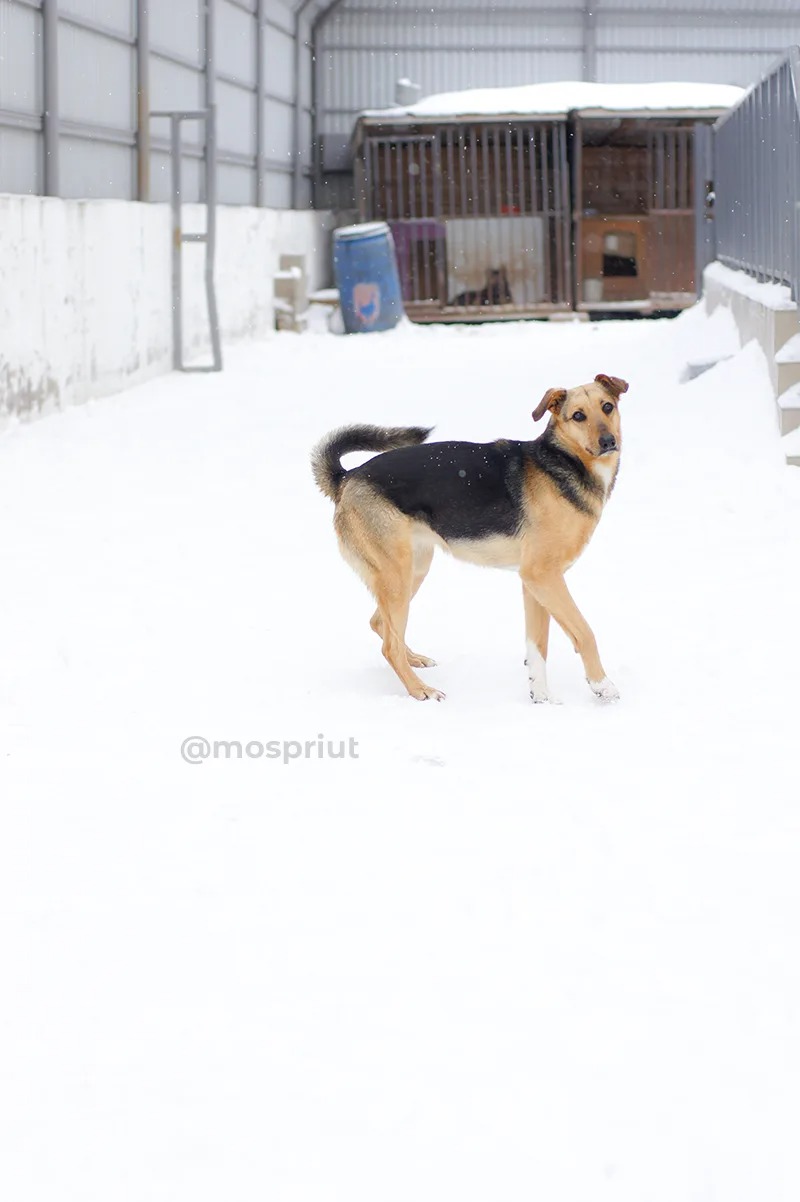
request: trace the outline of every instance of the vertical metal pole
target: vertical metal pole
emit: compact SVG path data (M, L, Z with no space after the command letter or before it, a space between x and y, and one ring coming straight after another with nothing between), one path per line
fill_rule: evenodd
M172 172L171 206L172 226L172 294L173 366L174 370L183 370L182 339L182 238L181 215L181 138L179 114L170 115L171 168Z
M263 208L266 204L266 158L265 154L266 134L265 107L264 95L266 88L266 67L264 49L264 34L267 12L267 0L258 0L256 18L257 23L256 42L256 205Z
M555 192L558 165L555 147L554 127L548 123L538 125L539 143L541 150L541 182L544 273L548 302L555 303L559 298L556 282L560 260L566 252L559 223L555 218L557 203ZM551 185L550 156L552 146L552 170L553 180Z
M432 142L433 202L434 235L436 275L436 300L440 309L446 302L446 240L443 236L439 236L443 226L443 215L444 205L442 193L441 142L441 132L437 129Z
M216 100L215 10L215 0L204 0L204 42L205 46L204 79L204 87L205 107L209 115L213 113ZM216 170L215 123L209 119L205 123L205 182L207 186L212 167ZM206 194L206 204L209 198Z
M216 51L215 0L205 0L205 90L207 115L205 121L205 194L206 212L205 281L214 369L221 370L221 343L214 280L216 245L217 167L216 92Z
M136 0L136 58L137 80L137 197L139 201L145 202L150 200L150 120L149 116L150 74L149 68L150 52L148 0Z
M323 20L329 14L325 11L316 17L312 25L310 41L311 57L311 114L312 136L312 180L311 207L316 208L321 206L324 165L324 151L322 137L319 126L318 114L320 89L320 67L318 51L319 28ZM324 207L334 207L329 202Z
M596 15L594 11L594 4L597 0L585 0L582 12L583 42L582 55L582 72L584 81L597 81L597 52Z
M574 132L573 154L574 174L573 184L574 190L574 209L572 227L572 252L571 258L573 272L572 285L575 307L579 305L583 299L583 264L582 260L583 242L583 209L584 203L583 180L583 126L579 116L577 117L573 128Z
M222 364L221 341L215 286L216 218L217 195L216 182L216 110L212 106L207 114L206 121L207 154L206 165L206 198L207 214L205 274L205 281L214 370L221 371Z
M44 162L44 195L59 196L59 88L58 65L58 0L42 0L43 42L43 81L44 103L43 126Z
M292 182L292 208L299 208L303 177L303 166L300 146L303 108L302 79L302 56L304 44L301 36L304 12L314 0L302 0L295 12L294 35L294 102L292 148L294 168ZM312 141L314 160L315 181L319 179L321 163L320 142L321 138L316 103L316 95L311 96ZM331 18L344 0L331 0L327 8L315 18L310 35L311 50L316 59L318 29ZM317 64L312 62L312 93L318 80Z
M302 186L303 168L300 143L301 137L303 102L302 75L302 56L304 45L302 39L303 15L312 0L303 0L295 13L294 34L294 67L293 72L294 102L292 138L293 168L292 185L292 208L296 209L300 208L300 198Z

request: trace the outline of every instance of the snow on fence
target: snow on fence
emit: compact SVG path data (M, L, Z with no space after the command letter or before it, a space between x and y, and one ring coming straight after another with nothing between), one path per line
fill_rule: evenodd
M800 295L800 47L793 46L730 112L720 117L714 128L715 190L715 213L717 256L725 265L743 270L760 281L788 284L795 302Z

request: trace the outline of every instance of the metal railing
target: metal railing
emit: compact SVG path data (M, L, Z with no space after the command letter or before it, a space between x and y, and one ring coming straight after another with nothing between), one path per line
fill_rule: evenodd
M714 127L714 206L718 260L731 267L740 269L760 280L790 285L793 300L800 300L800 47L793 45L731 111L720 118Z

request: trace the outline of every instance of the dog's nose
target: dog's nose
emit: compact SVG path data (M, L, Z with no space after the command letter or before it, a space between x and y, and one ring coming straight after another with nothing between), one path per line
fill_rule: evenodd
M605 452L616 449L616 440L614 434L604 434L599 437L599 444L601 451Z

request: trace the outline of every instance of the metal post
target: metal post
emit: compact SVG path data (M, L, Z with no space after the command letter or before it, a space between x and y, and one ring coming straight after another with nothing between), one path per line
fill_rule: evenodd
M136 58L137 80L137 196L139 201L145 202L150 200L150 130L149 109L150 75L149 67L150 59L149 21L148 0L136 0Z
M585 81L597 81L597 42L596 15L594 11L594 4L597 0L585 0L582 12L583 35L582 73Z
M312 62L311 69L311 142L312 164L312 207L317 207L320 198L324 171L322 135L319 126L319 105L320 89L319 84L321 65L318 49L319 31L334 15L344 0L330 0L327 6L317 13L313 20L310 37L310 45Z
M328 14L324 12L316 15L312 24L310 38L311 64L310 97L311 119L311 164L312 168L311 189L311 207L316 208L320 202L323 180L323 150L318 121L319 87L319 59L317 51L318 31L322 18Z
M294 103L292 141L293 163L292 194L292 208L299 208L303 174L300 148L302 122L303 100L301 83L302 79L302 56L303 44L301 38L303 18L305 11L314 0L302 0L295 14L294 31Z
M295 92L292 145L294 160L292 195L292 208L299 208L303 174L300 143L302 122L303 100L301 84L303 43L301 37L303 14L315 0L302 0L295 14L294 39L294 84ZM312 65L312 95L311 99L312 145L315 174L321 170L321 141L318 122L317 99L317 73L318 67L317 38L319 30L336 12L344 0L333 0L314 20L310 36L310 45L314 61Z
M44 168L44 195L59 196L59 90L58 67L58 0L42 0L43 72L44 109L43 116Z
M715 227L709 197L709 186L713 178L713 133L711 127L704 123L696 123L694 127L693 150L693 169L695 228L695 287L698 298L702 293L703 272L705 268L715 258Z
M220 332L214 280L216 245L217 167L216 77L216 0L205 0L205 90L206 108L205 131L205 177L206 233L205 282L214 370L221 370L222 365Z
M266 89L266 67L264 49L264 32L267 14L267 0L257 0L256 67L256 205L263 208L266 203L266 158L265 154L266 130L264 94Z
M214 281L216 246L216 217L217 195L216 164L216 108L210 107L206 119L206 145L207 149L206 166L206 234L205 283L214 370L221 371L222 361L220 329Z
M183 370L182 345L182 246L181 205L181 135L180 115L174 112L170 117L170 130L172 181L171 198L172 238L172 318L173 340L173 370Z
M216 177L216 145L215 140L216 124L212 117L215 110L216 94L216 60L215 13L215 0L204 0L204 32L205 54L204 85L205 108L210 117L205 123L205 131L206 186L212 173ZM204 198L208 203L208 195Z

